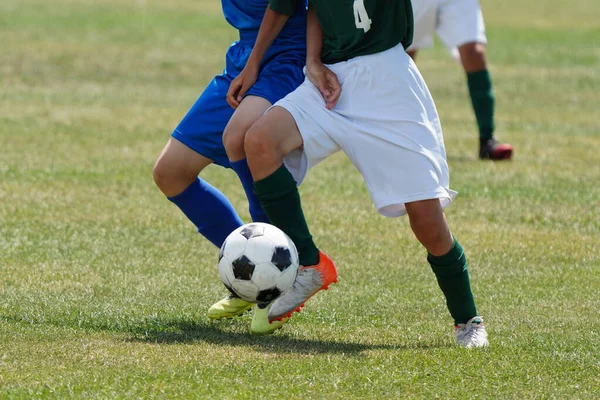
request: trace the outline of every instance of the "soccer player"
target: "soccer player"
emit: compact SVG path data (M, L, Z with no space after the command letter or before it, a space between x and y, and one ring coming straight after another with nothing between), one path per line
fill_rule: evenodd
M222 6L225 19L239 31L240 39L229 47L226 57L226 67L224 72L213 79L174 131L155 164L153 172L154 180L164 195L180 209L197 228L198 232L219 248L232 231L241 226L242 222L230 202L220 191L198 176L203 169L212 163L235 170L240 179L248 198L250 215L254 221L269 222L253 192L253 182L243 153L233 162L229 161L223 143L249 128L270 106L296 88L304 78L302 71L305 62L306 4L299 0L292 8L287 0L222 0ZM209 308L208 316L214 319L227 318L242 314L254 305L233 296L229 296ZM280 327L282 323L270 324L267 318L268 308L255 308L250 332L258 334L269 333ZM225 99L231 85L238 88L235 99ZM240 78L251 72L255 78L253 82ZM250 54L258 37L263 46L257 45L250 60ZM236 111L228 104L228 100L235 106Z
M457 52L467 76L468 89L478 126L480 140L479 159L503 160L512 158L513 149L511 145L498 143L494 137L495 125L494 121L495 99L491 80L486 61L486 45L487 41L481 8L478 0L412 0L415 27L413 44L406 51L415 60L418 50L433 46L433 34L436 33L448 49L453 53Z
M268 314L272 322L288 317L301 308L310 297L337 280L337 272L333 261L316 247L304 216L297 187L310 168L339 150L343 151L362 174L376 208L383 216L396 217L408 214L412 231L428 253L427 259L436 277L454 321L456 340L464 347L487 347L487 334L482 318L478 315L471 289L466 257L462 247L450 232L443 210L457 194L449 188L449 174L441 128L434 102L417 68L405 51L413 37L413 17L410 0L311 0L308 13L306 79L300 87L277 103L246 132L245 145L248 164L254 179L254 189L270 221L289 235L298 247L301 267L293 287L273 302Z

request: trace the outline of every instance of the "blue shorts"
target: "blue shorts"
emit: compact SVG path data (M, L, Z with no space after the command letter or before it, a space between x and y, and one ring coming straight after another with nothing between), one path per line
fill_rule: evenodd
M226 96L230 83L243 69L252 49L252 44L246 44L242 42L236 42L229 48L226 58L226 68L223 74L216 76L210 83L172 133L172 137L205 157L226 168L230 168L230 164L223 145L222 138L223 132L229 120L235 111L226 101ZM297 88L304 80L303 68L305 60L305 50L273 45L268 52L263 63L256 82L246 95L258 96L267 100L273 104Z

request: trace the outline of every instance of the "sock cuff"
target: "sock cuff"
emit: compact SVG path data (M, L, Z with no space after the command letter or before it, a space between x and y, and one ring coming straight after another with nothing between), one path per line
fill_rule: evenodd
M460 258L464 256L464 250L458 241L454 237L454 243L452 247L449 252L444 255L440 256L435 256L430 253L428 253L427 259L432 267L443 267L450 266L457 262Z
M247 159L245 158L242 159L237 161L230 161L230 164L233 170L236 171L241 168L246 169L248 169Z
M267 177L254 182L254 190L258 197L272 193L279 193L287 191L291 188L296 188L297 184L293 177L287 168L282 164L277 170Z
M467 79L468 85L471 90L489 90L491 87L491 78L488 69L484 69L479 71L473 72L467 72Z
M168 200L175 203L180 200L184 199L192 194L197 190L202 188L202 186L200 178L196 178L184 191L177 195L171 197L167 197Z

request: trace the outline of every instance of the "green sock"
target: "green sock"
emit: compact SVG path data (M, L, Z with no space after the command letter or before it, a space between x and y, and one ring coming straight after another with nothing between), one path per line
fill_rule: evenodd
M292 240L296 246L299 254L299 263L304 266L316 265L319 261L319 251L313 241L305 219L301 205L301 202L296 182L286 167L282 166L269 176L254 183L254 191L259 199L261 206L265 212L270 222L286 233Z
M477 315L476 307L471 289L467 261L463 249L455 238L454 244L450 251L445 255L439 257L428 254L427 258L436 277L439 285L446 298L448 308L456 324L466 322Z
M479 135L481 141L492 139L495 126L494 122L495 100L490 76L488 70L485 69L480 71L467 73L467 81L471 100L479 129Z

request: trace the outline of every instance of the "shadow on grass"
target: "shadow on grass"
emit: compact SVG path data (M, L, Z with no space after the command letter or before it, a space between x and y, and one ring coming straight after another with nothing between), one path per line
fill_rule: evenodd
M121 325L108 324L97 321L59 321L52 319L41 321L26 320L21 317L8 315L0 315L0 322L16 323L30 326L35 325L40 326L49 325L61 328L82 330L90 332L106 332L125 335L124 340L128 342L155 344L175 344L203 342L216 345L245 347L276 354L343 354L354 355L371 350L397 350L428 349L450 347L444 343L439 341L426 343L417 341L406 344L388 344L366 343L354 340L349 341L342 338L338 341L294 337L287 334L283 329L272 335L253 335L246 331L248 327L247 320L201 321L181 319L167 320L153 319ZM366 337L364 341L373 341L372 337Z
M165 344L190 343L202 341L207 343L220 345L250 347L257 348L262 351L283 354L289 353L304 354L334 353L341 354L357 354L365 351L383 349L387 350L410 349L423 349L445 347L439 343L431 344L418 342L408 345L376 344L342 341L334 341L292 337L281 331L273 335L258 336L245 332L232 331L231 326L221 327L221 322L214 322L201 323L189 321L172 321L161 324L159 329L145 329L144 331L132 332L134 336L128 341Z

